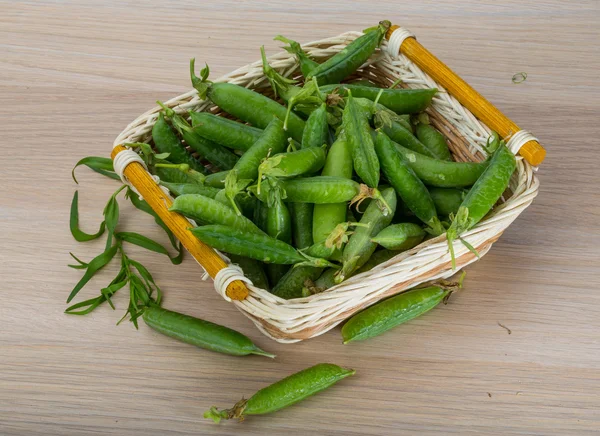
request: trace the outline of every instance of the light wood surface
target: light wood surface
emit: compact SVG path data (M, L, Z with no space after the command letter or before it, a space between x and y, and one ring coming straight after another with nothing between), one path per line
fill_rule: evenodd
M597 84L600 7L598 2L438 2L262 2L127 2L0 2L0 108L2 155L0 202L0 290L0 435L326 434L331 435L426 434L570 435L597 434L600 429L600 238L600 153L597 145L600 92ZM125 125L154 104L190 89L187 66L190 56L209 63L215 77L258 58L261 43L270 54L279 48L271 37L280 33L303 42L373 25L383 18L409 27L424 45L514 121L539 137L549 154L540 169L541 193L531 207L515 222L482 260L469 267L465 290L453 296L449 304L372 341L342 346L338 329L304 343L283 346L265 338L233 306L219 297L190 256L178 267L159 255L131 249L132 256L147 265L165 292L165 306L238 329L278 356L274 361L260 357L234 358L199 350L127 323L115 326L127 306L126 292L114 299L118 311L103 307L87 317L66 316L64 301L81 273L66 267L69 250L87 260L101 250L102 242L76 243L68 232L68 210L74 189L79 189L82 228L91 232L100 223L102 207L118 184L84 169L78 169L79 186L70 179L70 170L79 157L109 154L112 141ZM201 416L210 405L225 406L290 373L324 360L355 368L358 373L327 392L274 415L216 425ZM122 201L121 229L137 231L167 243L151 220ZM116 270L113 264L81 292L81 298L95 296ZM511 77L522 70L528 73L527 81L515 86Z

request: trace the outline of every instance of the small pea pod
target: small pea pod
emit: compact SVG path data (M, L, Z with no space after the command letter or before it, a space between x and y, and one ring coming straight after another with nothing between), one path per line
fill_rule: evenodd
M437 211L440 217L446 217L452 214L456 214L460 206L466 195L467 191L462 189L448 188L435 188L429 188L430 194L434 202Z
M263 233L251 220L241 215L237 215L233 209L216 200L197 194L185 194L177 197L169 209L171 211L178 212L192 219L197 220L202 223L207 223L225 225L233 227L243 231L254 233Z
M320 242L326 239L336 226L341 223L346 221L347 209L347 202L339 202L341 203L321 204L315 204L313 216L313 238L314 242ZM333 176L351 179L353 171L352 157L347 143L344 138L340 135L332 145L327 155L325 165L322 171L322 176Z
M209 198L213 198L218 194L219 190L210 186L207 186L194 183L174 183L166 182L161 180L160 183L161 185L166 187L174 196L178 196L188 194L199 194Z
M335 266L328 261L324 259L311 258L300 253L290 245L264 234L246 232L235 228L221 225L207 225L191 229L192 233L200 240L208 245L221 251L247 257L268 263L287 264L295 264L320 267Z
M287 109L275 101L263 95L241 86L229 83L214 83L207 81L209 71L207 66L201 72L201 77L197 77L194 72L194 58L190 62L190 74L194 88L198 90L199 96L203 99L208 98L223 110L233 116L251 124L255 127L265 130L274 117L284 120L287 114ZM293 139L301 141L304 125L304 121L295 114L290 113L287 124L287 130Z
M353 97L355 101L360 108L368 117L369 121L378 120L380 124L390 125L394 122L398 123L411 133L413 128L410 120L410 115L400 115L395 113L386 107L379 103L371 101L371 100L364 98Z
M262 289L269 290L269 285L267 277L261 262L249 258L228 253L228 257L230 258L232 264L236 264L241 267L246 277L251 280L253 285Z
M382 301L360 312L348 320L342 328L342 335L344 344L354 341L364 340L381 334L401 324L417 317L436 307L441 302L448 298L450 294L461 287L462 277L458 283L443 282L437 285L424 288L413 289Z
M275 356L260 349L246 336L232 329L210 322L168 310L155 305L144 308L142 317L147 325L158 332L192 345L224 354L239 356L254 354L274 358Z
M414 212L417 217L430 227L430 231L435 235L443 234L445 230L438 219L434 203L427 189L423 183L409 166L404 158L395 147L394 144L386 134L382 132L378 132L375 142L375 147L380 160L383 172L390 183L409 209Z
M262 134L262 130L257 128L206 112L190 112L190 117L194 131L204 138L232 149L246 151L255 143Z
M390 21L382 21L376 28L366 33L353 41L349 44L341 51L323 63L311 70L305 78L309 80L315 77L320 85L338 83L353 73L366 62L380 44L385 34L391 25Z
M292 243L291 219L289 211L286 205L282 201L278 201L267 209L266 220L266 233L270 236L276 239L284 242L288 244ZM286 273L289 268L287 265L277 264L266 264L266 270L269 282L275 286Z
M204 183L205 185L219 189L225 188L225 182L226 178L230 171L226 170L211 174L206 176Z
M165 119L163 113L159 113L158 118L152 129L152 136L155 146L159 153L169 153L168 160L174 164L187 164L191 168L206 175L207 171L203 164L190 154ZM176 181L184 179L184 176L176 175L177 170L173 171L167 171L171 169L164 169L163 172L171 175L171 181Z
M324 103L311 113L306 123L302 139L302 148L318 147L322 147L323 145L328 143L329 135L329 129L328 124L326 104Z
M489 165L489 161L479 162L462 162L444 161L432 158L416 152L395 143L395 147L402 155L407 163L415 173L426 185L445 188L454 188L467 187L473 185Z
M457 238L464 232L472 228L492 209L493 205L497 202L509 185L510 179L516 168L516 161L515 157L512 153L504 144L500 144L490 160L489 165L468 193L461 204L455 218L447 232L448 245L450 250L452 261L452 267L455 268L455 262L453 246L453 241ZM474 251L468 244L468 248ZM466 246L466 241L462 241Z
M276 154L266 159L259 165L258 172L258 178L259 184L263 177L289 178L307 174L312 174L321 169L325 162L325 151L323 147L312 147L292 152Z
M335 277L336 283L339 283L349 277L368 260L375 250L378 245L370 240L384 228L389 225L394 214L397 202L396 193L392 187L383 190L381 194L389 206L391 213L384 215L375 202L370 203L362 217L359 223L367 225L357 228L350 238L344 249L342 259L343 263L342 268Z
M288 52L296 56L300 64L300 68L303 76L307 77L311 71L315 69L319 64L315 61L309 58L307 54L303 50L299 43L295 41L286 38L280 35L274 38L274 40L280 41L290 45L283 48Z
M347 102L343 112L342 125L353 159L354 170L363 182L372 188L376 188L379 183L380 170L379 161L374 146L368 119L365 115L354 102L351 92L349 92Z
M393 141L411 150L426 156L437 158L429 148L422 143L413 135L411 131L401 124L393 120L389 122L382 121L380 116L376 115L375 118L375 126L380 129Z
M219 168L225 170L232 169L239 157L220 145L209 140L199 135L182 116L177 114L174 110L157 101L164 111L166 116L170 119L173 126L179 133L187 145L208 161Z
M271 293L279 297L286 299L300 298L304 296L302 291L308 281L310 282L317 279L321 274L324 268L319 268L307 266L302 266L295 268L290 268L287 272L272 289Z
M378 102L398 114L409 114L421 112L429 106L433 97L436 93L438 89L400 89L380 88L373 86L367 86L359 84L331 84L320 87L320 90L328 94L334 91L345 98L350 90L353 96L359 98L365 98L374 101L378 98L379 93L382 89L383 91L379 97Z
M402 223L391 225L385 228L371 240L389 250L402 251L410 249L416 246L424 239L426 233L419 225L412 223Z
M437 159L451 161L452 159L446 139L439 131L429 124L418 123L415 128L415 132L417 137L429 150Z
M309 397L331 386L341 380L354 374L355 370L343 368L333 364L321 363L291 375L277 382L258 391L247 400L243 399L237 403L233 408L219 411L216 407L212 407L209 411L205 412L204 417L212 419L217 423L222 419L237 419L242 420L249 415L261 415L271 413L292 405Z
M273 118L260 137L250 149L246 151L226 177L225 182L225 188L232 204L238 213L234 200L235 196L250 183L258 178L261 161L271 153L279 153L283 151L285 147L285 134L283 128L283 123L277 118Z
M307 248L313 244L312 226L313 220L313 204L307 203L288 203L288 207L290 212L292 224L292 239L295 247L299 249Z

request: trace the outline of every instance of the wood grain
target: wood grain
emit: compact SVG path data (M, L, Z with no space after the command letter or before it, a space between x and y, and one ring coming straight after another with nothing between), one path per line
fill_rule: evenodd
M0 314L0 435L326 434L331 435L432 434L565 435L597 434L600 427L600 206L597 133L600 93L597 83L600 6L596 1L491 2L377 2L230 2L118 2L66 1L0 2L0 118L3 132L0 207L0 272L2 276ZM280 33L303 42L373 25L383 18L408 26L425 46L513 120L539 137L549 153L540 170L541 192L532 206L514 223L481 261L469 267L465 290L453 296L449 304L374 340L342 347L338 329L304 343L283 346L266 339L232 306L216 294L211 283L201 281L201 270L189 256L181 266L172 266L164 257L131 248L132 257L145 263L165 292L165 306L238 329L278 356L274 361L258 357L234 358L197 350L141 327L115 324L126 308L126 294L116 297L117 312L104 307L87 317L64 316L64 300L81 273L67 268L69 250L88 261L101 250L103 241L77 244L68 232L68 210L74 189L80 189L81 226L90 232L100 222L102 206L119 185L82 168L77 170L80 186L71 181L70 170L79 158L89 155L109 156L113 139L129 121L161 101L190 89L187 64L191 56L209 63L215 77L258 58L261 43L270 54L279 49L272 36ZM356 368L358 373L320 396L270 416L214 425L201 417L210 405L227 406L285 375L324 360ZM134 230L167 243L152 221L122 201L122 230ZM92 297L112 278L113 264L81 292L81 299ZM518 71L527 71L528 81L516 86L510 79Z

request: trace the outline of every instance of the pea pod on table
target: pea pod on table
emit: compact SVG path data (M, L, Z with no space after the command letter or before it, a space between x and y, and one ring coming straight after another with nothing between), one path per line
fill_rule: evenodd
M190 112L190 117L194 131L205 138L232 149L246 151L255 143L262 134L262 130L245 124L206 112Z
M439 284L423 288L413 289L382 301L360 312L348 320L342 328L342 335L344 344L354 341L364 340L381 334L401 324L417 317L436 307L439 303L443 301L453 292L461 287L463 275L458 283L451 283L443 281Z
M391 25L390 21L382 21L376 28L367 32L347 45L344 49L323 63L311 70L306 77L307 81L315 77L320 85L338 83L353 73L366 62L380 44L384 36Z
M237 419L242 420L249 415L261 415L277 411L292 405L329 387L341 380L354 374L355 370L343 368L333 364L322 363L300 371L258 391L247 400L243 399L237 403L232 409L218 410L215 406L206 412L203 417L213 419L217 424L222 419Z
M168 310L152 304L144 309L142 317L146 324L153 329L161 333L192 345L221 353L238 356L253 354L274 358L275 356L260 349L246 336L232 329L210 322Z
M190 72L193 86L198 90L200 98L208 98L226 112L261 129L265 129L274 117L284 120L287 114L287 109L275 101L263 95L241 86L229 83L216 83L207 81L209 71L207 67L201 71L201 77L197 77L194 72L194 58L190 62ZM297 141L301 141L304 128L304 121L292 112L288 119L287 128L291 137Z

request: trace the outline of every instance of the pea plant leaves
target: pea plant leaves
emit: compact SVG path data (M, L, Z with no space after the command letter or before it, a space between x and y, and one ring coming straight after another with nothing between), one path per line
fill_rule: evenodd
M90 156L84 158L77 162L72 171L72 178L77 184L78 182L75 176L75 169L80 166L84 165L96 172L112 179L116 180L120 180L120 177L114 171L113 163L110 158Z
M173 264L181 264L184 249L167 226L148 204L124 184L112 194L103 210L104 219L96 233L87 233L79 228L78 191L74 194L70 211L70 229L73 236L79 243L94 240L106 234L106 245L104 251L87 263L70 253L76 263L68 266L85 272L68 296L67 303L71 302L94 275L107 265L120 253L121 268L114 279L105 287L100 290L100 295L71 305L64 312L68 314L79 315L88 314L104 303L108 303L112 309L116 309L110 297L129 284L130 301L125 315L119 322L129 317L137 329L137 320L145 307L151 304L161 304L162 292L147 268L127 255L124 248L125 242L168 257ZM151 215L157 224L164 230L177 254L172 256L168 249L157 241L135 232L117 231L120 211L118 195L127 187L125 198L129 199L136 208ZM97 171L111 172L112 166L110 159L90 157L81 160L76 166L85 165Z

